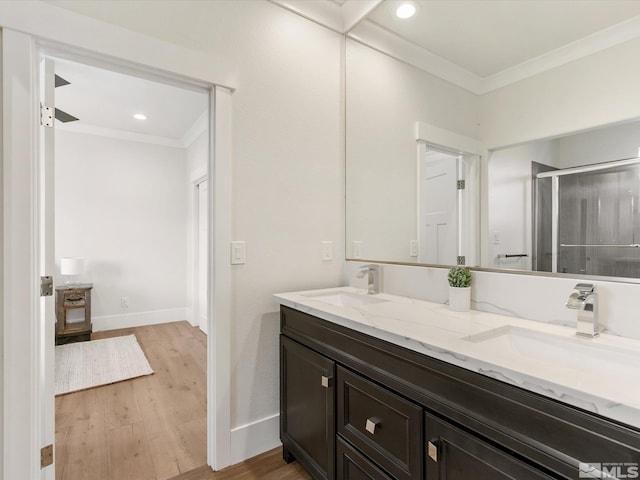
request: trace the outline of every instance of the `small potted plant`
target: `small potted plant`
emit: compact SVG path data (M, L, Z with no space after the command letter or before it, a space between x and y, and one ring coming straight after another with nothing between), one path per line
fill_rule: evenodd
M472 276L469 267L454 267L449 270L448 277L449 287L449 305L451 310L463 312L470 310L471 298L471 286Z

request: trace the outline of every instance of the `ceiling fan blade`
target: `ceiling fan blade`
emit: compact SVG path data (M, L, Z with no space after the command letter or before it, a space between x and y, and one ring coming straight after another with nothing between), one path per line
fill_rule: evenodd
M68 85L71 83L62 77L56 74L55 75L55 88L63 86Z
M55 108L55 118L60 121L64 123L66 123L79 120L79 118L73 116L57 108Z

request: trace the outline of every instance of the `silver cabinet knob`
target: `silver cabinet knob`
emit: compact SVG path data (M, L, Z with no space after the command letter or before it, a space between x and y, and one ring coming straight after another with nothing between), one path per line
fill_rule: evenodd
M365 430L372 434L375 434L376 428L380 425L381 421L375 417L371 417L366 420Z
M321 377L321 383L322 387L327 388L328 388L332 385L331 384L332 377L329 377L324 375L322 376Z
M428 442L428 454L429 458L435 462L438 462L438 440L434 439Z

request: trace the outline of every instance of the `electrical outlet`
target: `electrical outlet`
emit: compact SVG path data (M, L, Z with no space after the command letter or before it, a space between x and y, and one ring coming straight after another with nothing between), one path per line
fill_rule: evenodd
M492 243L495 244L500 244L500 232L496 231L494 231L492 235Z
M418 241L416 240L410 240L410 257L418 257Z
M129 306L129 298L127 297L121 297L121 308L128 308Z
M325 261L332 261L333 257L333 245L332 241L323 241L322 244L322 260Z

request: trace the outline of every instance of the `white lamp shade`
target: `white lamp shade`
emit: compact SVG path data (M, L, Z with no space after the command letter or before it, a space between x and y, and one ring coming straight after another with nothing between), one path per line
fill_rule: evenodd
M63 257L60 261L60 273L63 275L78 275L82 273L84 269L84 258L76 257Z

